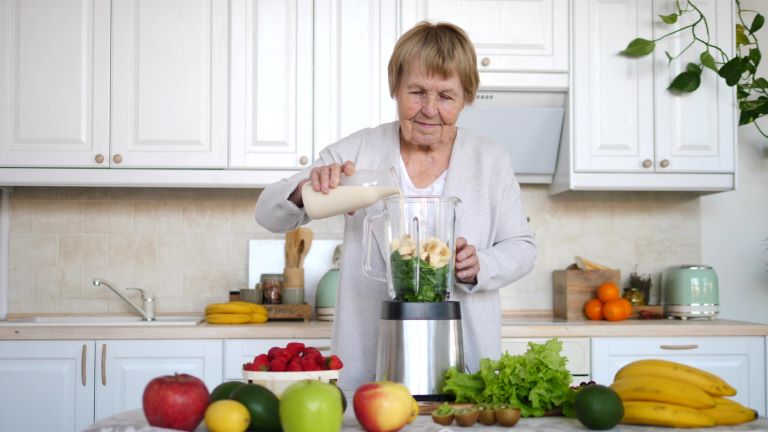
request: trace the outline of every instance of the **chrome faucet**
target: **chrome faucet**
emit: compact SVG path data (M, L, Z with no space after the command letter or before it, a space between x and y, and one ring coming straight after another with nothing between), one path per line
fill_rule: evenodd
M155 309L154 296L139 288L126 288L129 290L137 290L141 295L143 304L143 308L138 307L119 290L117 288L113 287L111 283L99 278L94 278L92 282L94 287L103 285L110 289L137 312L141 315L144 321L155 321Z

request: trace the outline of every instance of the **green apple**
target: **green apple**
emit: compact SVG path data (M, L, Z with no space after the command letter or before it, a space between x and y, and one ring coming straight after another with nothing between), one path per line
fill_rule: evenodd
M282 394L279 405L279 416L284 432L339 432L343 422L343 411L342 402L339 390L334 385L315 380L304 380L291 385Z

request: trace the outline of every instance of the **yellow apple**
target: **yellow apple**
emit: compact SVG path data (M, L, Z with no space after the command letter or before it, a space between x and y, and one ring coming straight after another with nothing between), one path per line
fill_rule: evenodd
M414 409L414 400L407 387L399 383L387 381L382 381L364 384L356 390L353 399L353 406L356 418L366 432L392 432L397 431L404 427L412 417Z

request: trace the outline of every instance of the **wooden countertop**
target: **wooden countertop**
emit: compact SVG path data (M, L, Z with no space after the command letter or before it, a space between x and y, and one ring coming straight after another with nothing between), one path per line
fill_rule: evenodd
M331 338L332 323L320 321L301 322L271 321L263 324L235 325L214 325L203 323L196 326L100 326L6 326L0 327L0 340L32 340L151 339L245 339L278 338L292 339L305 338ZM569 337L596 337L685 336L768 336L768 325L720 319L710 320L627 320L619 322L595 321L581 321L571 322L542 319L525 320L517 318L502 321L502 337L510 338Z

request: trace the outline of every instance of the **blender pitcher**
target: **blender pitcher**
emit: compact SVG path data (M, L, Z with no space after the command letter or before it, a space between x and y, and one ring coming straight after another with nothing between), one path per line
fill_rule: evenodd
M460 200L455 197L425 196L413 196L401 197L397 195L384 199L384 212L367 215L364 221L363 249L366 254L363 263L364 275L374 279L387 282L389 295L392 300L403 302L439 302L446 301L452 292L454 276L455 226L455 209ZM379 239L386 264L386 274L377 273L372 269L371 260L374 230L374 222L382 217L384 221L384 238Z

